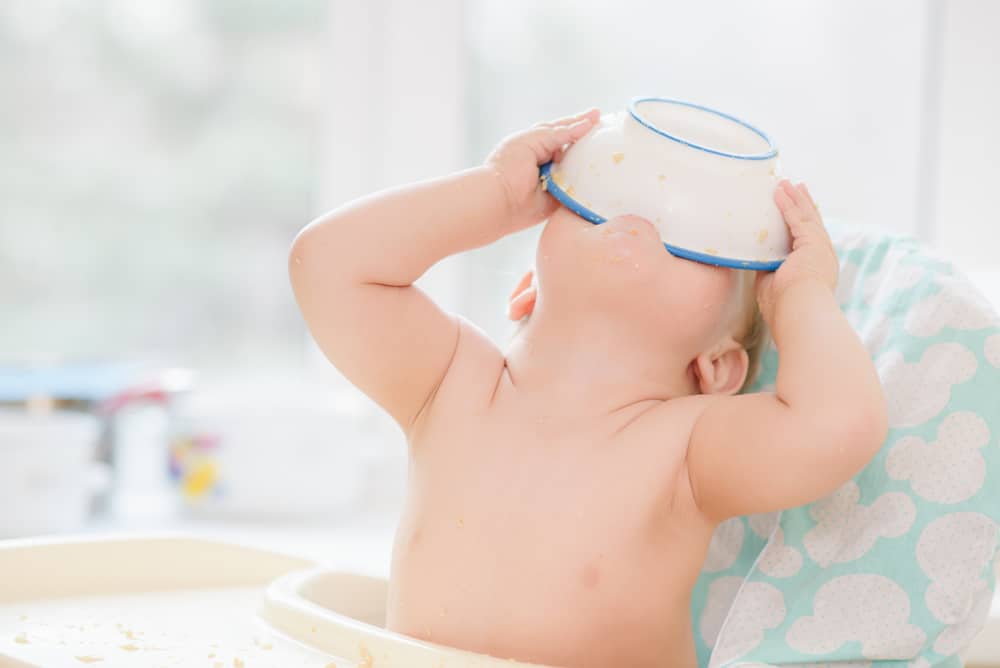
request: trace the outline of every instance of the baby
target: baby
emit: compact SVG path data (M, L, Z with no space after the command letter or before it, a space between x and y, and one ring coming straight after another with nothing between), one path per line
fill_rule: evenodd
M877 451L886 434L886 407L873 364L833 297L839 264L807 187L782 181L773 195L793 237L793 251L776 273L758 275L695 263L667 253L652 223L629 215L594 226L557 204L539 184L539 165L556 159L598 121L597 109L540 125L505 139L481 167L359 199L320 218L301 231L291 250L290 273L298 303L320 348L345 375L393 416L408 437L409 488L393 551L387 627L428 641L501 657L556 666L696 666L689 601L714 529L725 518L798 506L830 493L860 470ZM509 317L525 322L505 353L470 322L442 310L412 283L443 257L482 246L543 221L534 270L521 281L508 304ZM757 304L781 355L775 391L742 395L761 330L755 318Z

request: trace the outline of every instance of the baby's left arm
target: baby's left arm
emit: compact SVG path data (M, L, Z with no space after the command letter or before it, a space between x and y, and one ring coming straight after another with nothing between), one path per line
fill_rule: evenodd
M722 397L708 404L693 427L687 451L687 471L695 500L704 515L716 520L798 506L828 495L862 469L880 448L887 431L885 399L870 356L841 311L834 295L838 270L838 261L818 211L804 185L795 186L782 181L774 196L793 237L793 251L776 273L758 278L758 300L780 354L775 392Z

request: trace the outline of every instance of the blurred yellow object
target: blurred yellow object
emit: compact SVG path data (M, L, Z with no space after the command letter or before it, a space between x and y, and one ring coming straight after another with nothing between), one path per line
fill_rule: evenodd
M218 480L218 474L217 467L214 461L206 459L198 459L184 475L182 483L182 492L186 497L196 499L204 496L211 491Z

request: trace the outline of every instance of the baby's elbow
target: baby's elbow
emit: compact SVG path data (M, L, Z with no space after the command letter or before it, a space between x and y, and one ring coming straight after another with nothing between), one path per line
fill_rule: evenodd
M880 393L866 402L857 404L849 414L845 415L845 421L842 427L843 432L840 436L841 443L850 444L850 451L859 469L868 463L880 449L885 441L888 431L888 423L887 412L884 398Z
M324 247L329 245L324 242L322 231L314 222L306 226L296 235L290 247L287 261L289 274L293 288L297 291L307 287L312 284L322 284L324 277L319 274L329 273L330 269L337 266L336 258L326 258L326 262L317 259L329 254L329 249Z

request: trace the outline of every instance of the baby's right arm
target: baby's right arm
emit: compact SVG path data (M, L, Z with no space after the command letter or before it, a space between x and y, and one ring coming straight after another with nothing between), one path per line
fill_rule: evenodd
M382 405L408 433L446 375L460 342L461 321L443 310L413 284L432 265L447 256L484 245L543 220L555 209L555 201L540 188L538 166L558 157L562 147L582 137L598 118L596 109L581 115L540 125L506 139L481 167L442 178L374 194L350 203L311 222L297 237L290 252L289 269L295 296L315 340L332 363L359 388Z
M694 498L702 512L714 519L794 507L815 500L835 490L865 466L881 446L887 431L886 405L881 386L868 353L842 313L834 294L838 271L837 258L816 207L804 185L794 187L786 181L780 184L774 196L793 237L793 251L776 273L762 276L758 282L758 300L780 354L775 392L722 397L708 405L695 424L688 447L687 469Z

